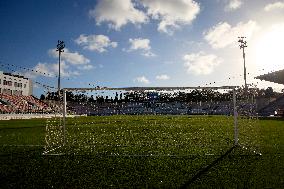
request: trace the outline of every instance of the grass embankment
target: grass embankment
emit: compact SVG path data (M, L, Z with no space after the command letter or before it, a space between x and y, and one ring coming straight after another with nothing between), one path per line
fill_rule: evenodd
M68 150L68 155L58 156L43 156L45 141L45 126L51 123L44 119L0 121L0 188L92 188L155 187L169 188L190 187L220 187L261 188L265 187L280 188L284 183L283 179L284 171L283 150L284 135L284 121L270 120L263 120L257 121L257 126L248 125L256 123L248 120L240 120L240 139L249 149L236 148L230 153L219 161L214 162L232 146L233 132L232 118L217 116L210 117L198 116L110 116L108 117L75 118L72 123L76 122L78 127L69 125L67 130L69 139L77 139ZM255 155L252 150L255 146L261 152L262 156ZM202 173L203 168L214 163L208 170ZM198 172L202 172L196 179L192 180ZM160 155L173 155L171 156L158 156ZM95 147L83 147L85 146L97 146Z

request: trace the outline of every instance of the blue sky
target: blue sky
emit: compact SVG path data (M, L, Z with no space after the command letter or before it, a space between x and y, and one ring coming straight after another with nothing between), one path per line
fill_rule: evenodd
M243 85L243 75L242 55L237 42L239 36L246 36L248 42L247 55L248 83L258 83L259 87L271 86L271 83L262 82L252 79L257 75L283 68L284 56L281 51L284 40L284 1L270 0L209 0L98 0L50 0L46 1L30 0L0 0L0 18L1 22L0 39L0 60L2 65L1 70L23 74L35 81L52 86L57 87L57 55L55 51L57 40L64 40L66 48L62 58L62 87L79 87L100 86L115 87L138 86L204 86ZM38 95L45 92L43 88L38 85L34 89L34 93ZM9 65L20 66L39 71L35 72L14 67ZM272 85L277 88L284 87L280 85ZM48 73L48 76L40 73Z

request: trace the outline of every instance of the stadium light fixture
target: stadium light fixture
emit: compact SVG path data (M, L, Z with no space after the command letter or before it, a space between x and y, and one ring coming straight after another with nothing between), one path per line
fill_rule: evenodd
M245 41L246 37L238 37L239 40L237 41L241 44L239 45L240 49L242 49L243 55L244 71L244 77L245 85L245 89L247 89L247 83L246 72L246 68L245 53L245 48L249 46L247 46L247 41Z
M58 58L59 64L58 79L58 95L60 101L60 69L61 71L60 65L61 57L61 53L64 52L65 45L64 41L62 41L58 40L57 48L56 52L57 50L59 54L59 60Z

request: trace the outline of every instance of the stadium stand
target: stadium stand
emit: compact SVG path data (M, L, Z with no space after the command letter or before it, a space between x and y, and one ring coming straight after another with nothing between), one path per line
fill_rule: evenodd
M266 106L259 110L259 115L262 116L267 116L274 115L275 113L275 111L281 112L281 109L283 113L284 105L284 95L271 102Z
M45 113L50 111L51 110L49 106L45 103L33 96L14 95L4 94L0 94L0 102L1 102L0 106L0 110L2 114L9 113Z

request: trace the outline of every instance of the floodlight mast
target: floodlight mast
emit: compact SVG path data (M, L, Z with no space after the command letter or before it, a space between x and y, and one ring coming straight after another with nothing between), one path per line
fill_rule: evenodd
M243 55L244 71L244 77L245 85L245 89L247 89L247 83L246 72L246 68L245 53L245 49L247 46L247 41L245 41L245 38L247 37L237 37L239 38L238 42L240 43L239 47L240 47L241 50L242 48Z
M59 54L59 60L58 58L59 64L58 79L58 96L60 102L60 72L61 70L60 65L61 57L61 53L65 51L63 50L65 47L64 41L62 41L58 40L57 48L56 52L57 50Z

